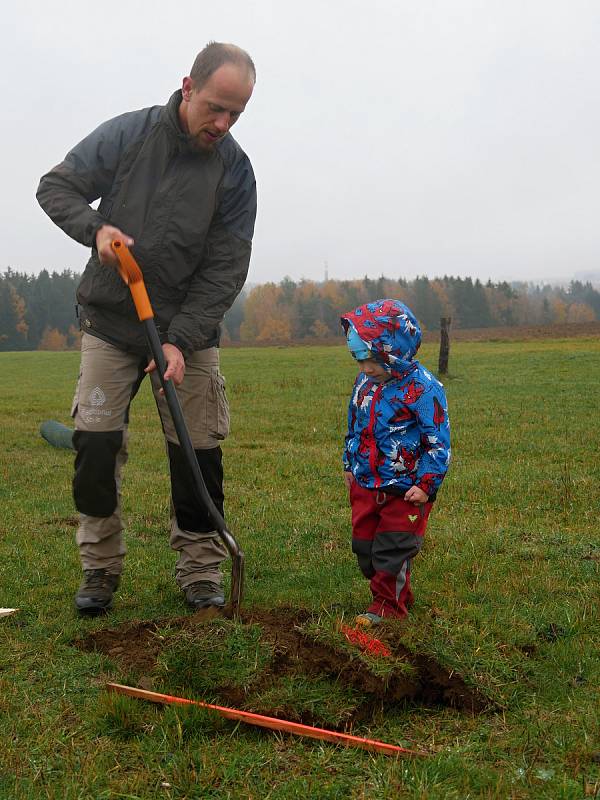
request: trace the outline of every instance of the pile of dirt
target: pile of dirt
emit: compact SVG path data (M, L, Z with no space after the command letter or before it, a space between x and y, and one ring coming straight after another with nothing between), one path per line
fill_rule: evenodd
M411 669L392 669L382 677L371 670L368 660L361 658L359 649L344 647L344 635L340 632L340 646L314 640L304 629L312 616L310 612L282 607L270 610L243 611L241 623L260 626L262 640L270 644L274 656L252 685L253 695L283 676L299 675L331 678L358 691L366 699L351 721L368 716L374 708L386 704L410 701L426 705L444 705L474 713L492 709L490 701L474 688L467 686L461 675L447 669L425 654L416 654L407 650L393 633L383 631L377 635L392 657L410 665ZM199 649L208 630L203 623L219 615L215 609L207 609L188 616L151 621L139 621L97 631L72 643L81 650L100 652L108 656L127 674L151 675L157 659L165 643L165 637L160 634L161 629L193 631L197 636ZM223 685L213 688L223 703L243 708L252 698L240 687ZM285 709L286 717L309 725L316 722L306 714L294 714L292 709ZM281 716L281 710L261 708L259 712L271 716Z

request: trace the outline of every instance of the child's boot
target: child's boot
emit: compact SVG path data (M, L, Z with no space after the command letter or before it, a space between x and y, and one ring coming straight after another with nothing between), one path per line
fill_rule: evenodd
M358 615L355 619L356 624L361 627L370 627L374 626L378 624L382 621L382 617L372 612L367 611Z

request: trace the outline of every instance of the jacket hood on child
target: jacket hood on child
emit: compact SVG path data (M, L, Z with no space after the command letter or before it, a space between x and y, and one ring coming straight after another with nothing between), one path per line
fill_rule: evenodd
M361 306L341 316L341 323L347 336L350 331L354 331L365 344L374 358L394 377L400 377L414 368L413 359L421 343L421 331L418 321L408 307L399 301L391 299L382 299Z

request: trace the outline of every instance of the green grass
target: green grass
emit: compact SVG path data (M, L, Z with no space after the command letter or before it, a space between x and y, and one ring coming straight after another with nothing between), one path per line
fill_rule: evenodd
M162 620L166 643L153 676L162 690L187 690L211 702L226 681L236 692L251 688L265 706L311 715L339 726L360 701L355 690L329 679L286 675L271 686L260 685L260 672L273 653L255 628L216 620L205 625L204 647L187 631L169 629L168 619L185 614L173 577L174 556L168 548L168 478L160 430L147 386L133 406L131 454L125 473L124 503L128 521L126 570L113 612L105 619L78 620L71 599L80 580L70 486L73 459L68 451L51 449L38 435L39 424L48 417L66 423L79 361L74 353L0 353L0 606L19 607L19 614L0 620L0 799L109 800L120 798L396 798L447 800L474 798L578 798L600 792L600 576L598 400L600 393L600 340L582 339L453 344L447 388L453 432L453 463L430 521L426 543L412 570L417 603L403 636L407 647L429 654L497 703L498 711L475 715L442 707L376 704L355 732L431 753L429 759L399 760L234 725L202 709L157 706L105 693L105 680L138 680L108 656L74 648L73 639L133 620ZM230 526L247 554L245 609L294 606L311 611L324 639L334 636L333 620L363 610L369 591L350 554L349 512L342 480L340 451L354 368L344 347L225 349L222 356L234 426L225 446L226 510ZM436 349L427 345L420 356L426 366L435 367Z

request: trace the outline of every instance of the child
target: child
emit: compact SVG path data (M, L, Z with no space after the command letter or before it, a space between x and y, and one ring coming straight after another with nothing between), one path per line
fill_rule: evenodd
M379 623L383 617L405 618L413 599L410 583L410 561L421 549L429 513L450 462L450 433L446 398L442 384L414 359L421 341L420 327L412 312L400 301L385 299L363 305L341 318L349 349L360 366L350 402L343 460L352 511L352 547L361 570L370 583L373 600L367 611L356 618L358 624L368 626Z

